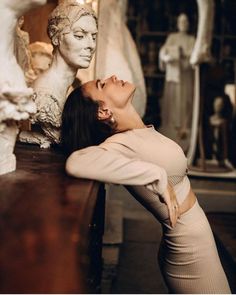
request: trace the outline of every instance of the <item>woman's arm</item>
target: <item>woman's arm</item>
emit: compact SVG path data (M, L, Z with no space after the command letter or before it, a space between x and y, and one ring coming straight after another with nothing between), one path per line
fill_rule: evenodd
M118 152L110 151L98 146L93 146L76 151L70 155L66 162L66 172L72 176L83 178L92 179L108 183L128 185L145 185L149 186L148 188L161 195L166 191L168 181L166 171L162 168L154 164L140 160L126 157Z
M172 188L168 184L166 171L162 168L149 162L143 161L137 159L129 158L117 152L107 150L99 146L93 146L76 151L69 156L66 163L66 170L68 174L75 177L92 179L108 183L127 185L144 185L146 188L159 195L160 198L167 206L170 218L171 226L174 226L179 215L178 206L175 194Z

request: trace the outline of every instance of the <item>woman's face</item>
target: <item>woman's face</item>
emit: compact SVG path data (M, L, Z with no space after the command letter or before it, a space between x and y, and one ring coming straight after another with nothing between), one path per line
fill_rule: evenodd
M126 107L128 103L130 103L132 99L134 91L135 91L135 87L132 83L126 82L122 80L118 80L116 76L114 75L109 78L104 80L96 80L85 83L82 87L84 93L90 96L93 100L97 101L101 101L104 105L106 107L113 111L116 109L122 109Z
M80 68L87 68L89 65L96 47L97 27L96 21L93 16L89 15L79 17L81 18L75 22L74 22L69 32L62 32L59 43L58 49L61 55L66 62L71 66L77 69Z

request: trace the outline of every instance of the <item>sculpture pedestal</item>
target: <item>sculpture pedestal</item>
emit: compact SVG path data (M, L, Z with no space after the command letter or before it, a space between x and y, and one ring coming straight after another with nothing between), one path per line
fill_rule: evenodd
M14 171L16 168L16 158L14 152L14 148L18 131L18 127L15 122L12 122L12 123L6 126L4 130L0 133L0 148L1 152L0 159L0 175L8 173Z

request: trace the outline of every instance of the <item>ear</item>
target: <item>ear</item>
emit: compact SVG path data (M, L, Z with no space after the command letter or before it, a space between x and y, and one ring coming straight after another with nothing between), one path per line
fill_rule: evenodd
M58 46L59 46L60 42L58 34L56 34L56 35L52 37L51 41L52 43L55 47Z
M98 113L98 120L105 120L109 119L112 115L112 113L109 109L102 106L99 106Z

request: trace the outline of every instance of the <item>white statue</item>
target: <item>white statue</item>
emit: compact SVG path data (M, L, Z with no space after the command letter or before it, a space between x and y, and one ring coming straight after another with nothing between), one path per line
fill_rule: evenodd
M185 151L188 149L190 134L193 96L194 78L194 74L193 69L190 63L190 58L195 42L195 37L189 34L188 35L189 23L187 15L182 13L178 16L177 23L178 32L169 34L165 43L161 48L159 53L160 65L160 69L166 71L164 93L162 99L161 116L162 124L160 130L167 136L179 143Z
M27 119L30 113L34 113L36 111L35 104L31 101L32 89L27 87L23 71L17 62L15 54L16 30L19 18L28 11L36 6L45 4L47 0L0 0L0 7L0 58L1 69L0 74L0 152L0 174L8 173L15 170L16 166L16 159L13 152L16 138L18 132L17 121Z
M35 143L39 144L43 148L48 148L51 144L60 142L60 135L61 115L68 91L74 80L78 69L88 68L94 52L95 52L97 31L97 20L93 10L87 5L80 4L75 0L67 0L57 6L50 15L48 23L48 34L51 40L53 47L53 59L49 69L40 75L35 81L33 85L34 91L33 99L37 106L37 112L33 119L32 132L24 131L20 133L20 140L24 142Z
M115 74L124 80L132 81L137 87L134 95L133 102L135 108L140 115L143 116L145 112L147 96L142 68L139 54L136 45L126 24L126 20L127 0L99 0L99 30L98 45L96 59L98 63L96 69L96 77L107 77Z

